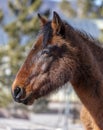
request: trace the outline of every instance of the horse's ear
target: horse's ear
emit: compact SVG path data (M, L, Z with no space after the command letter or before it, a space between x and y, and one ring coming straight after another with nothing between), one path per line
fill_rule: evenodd
M42 17L38 12L38 17L40 20L41 26L43 26L48 22L47 17L46 19L43 15Z
M53 14L53 18L51 23L54 33L59 34L61 30L63 22L62 21L59 15L54 11Z

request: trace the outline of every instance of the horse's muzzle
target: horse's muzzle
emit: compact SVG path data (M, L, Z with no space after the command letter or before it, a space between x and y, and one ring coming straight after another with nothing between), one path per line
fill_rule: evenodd
M19 102L21 97L23 96L23 89L21 87L17 86L12 93L13 97L15 101Z

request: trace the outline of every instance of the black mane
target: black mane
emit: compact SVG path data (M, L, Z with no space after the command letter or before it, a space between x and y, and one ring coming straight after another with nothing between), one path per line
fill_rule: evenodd
M69 24L65 21L64 22L64 23L68 30L71 31L69 30L77 32L78 35L83 39L90 42L91 43L92 43L100 47L102 47L101 43L100 42L100 41L95 38L90 34L84 31L85 30L80 30L76 28L75 28Z

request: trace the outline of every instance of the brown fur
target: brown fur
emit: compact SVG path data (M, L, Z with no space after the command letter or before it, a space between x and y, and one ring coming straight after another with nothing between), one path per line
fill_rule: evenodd
M78 95L80 99L84 105L83 110L81 116L81 118L85 124L86 130L103 130L103 74L103 50L102 48L97 41L83 33L75 29L65 22L61 20L59 16L55 11L52 20L47 22L47 21L42 18L42 16L38 15L42 23L43 21L42 31L40 35L39 35L35 44L28 55L23 65L19 71L16 77L12 87L12 91L14 99L19 102L26 104L32 104L34 100L48 94L63 85L69 81L70 81L73 86L74 89ZM16 100L15 91L17 87L21 88L23 92L21 96L17 99ZM18 94L17 92L16 95Z

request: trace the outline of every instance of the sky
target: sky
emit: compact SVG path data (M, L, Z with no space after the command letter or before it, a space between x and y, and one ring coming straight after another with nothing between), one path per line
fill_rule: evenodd
M95 0L96 5L101 5L101 4L103 1L103 0Z

